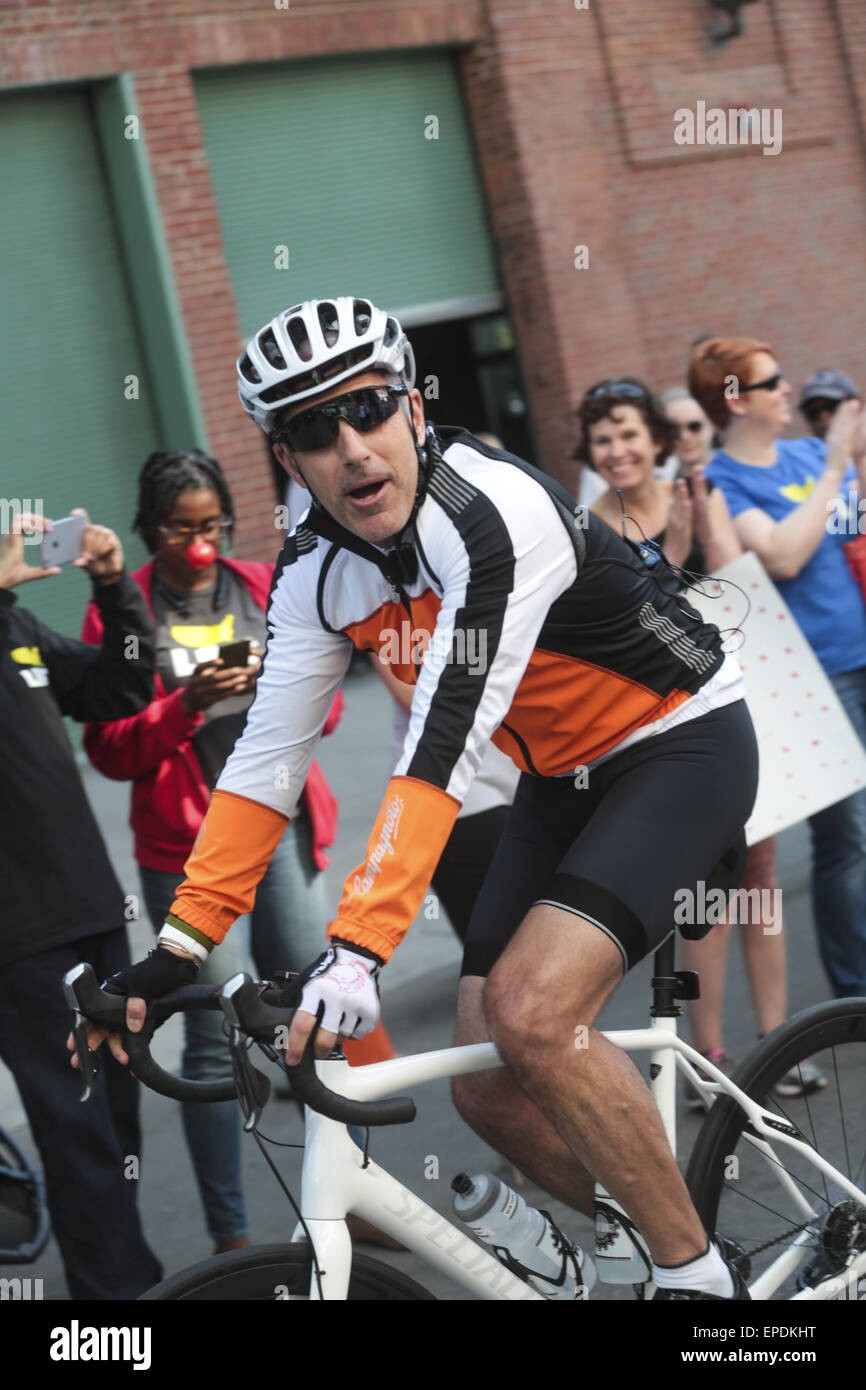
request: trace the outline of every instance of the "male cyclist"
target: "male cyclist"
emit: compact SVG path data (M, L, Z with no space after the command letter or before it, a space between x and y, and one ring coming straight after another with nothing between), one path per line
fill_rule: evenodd
M251 340L238 365L240 401L269 437L286 472L311 494L311 508L285 542L270 601L268 647L244 734L227 762L155 953L115 978L134 1027L148 999L184 983L250 902L301 788L352 648L388 653L393 671L415 687L409 732L371 834L364 861L346 882L328 951L303 974L303 998L290 1035L287 1061L297 1062L324 1001L318 1052L325 1056L337 1036L362 1036L378 1017L377 976L411 923L490 738L523 770L514 809L468 929L459 1005L458 1044L495 1039L507 1068L456 1081L455 1102L469 1124L552 1194L591 1214L594 1177L623 1205L648 1242L661 1297L747 1298L741 1279L707 1240L670 1151L650 1094L629 1058L590 1026L624 972L671 934L676 890L708 878L741 832L754 798L758 759L737 665L722 652L719 634L678 596L676 579L592 516L577 515L569 493L539 471L459 430L426 428L411 347L395 319L363 300L347 298L300 304L280 314ZM432 633L424 655L393 640L407 625Z

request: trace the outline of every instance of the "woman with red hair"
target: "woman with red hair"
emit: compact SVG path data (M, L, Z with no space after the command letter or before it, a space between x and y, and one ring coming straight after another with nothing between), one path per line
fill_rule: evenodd
M791 389L769 345L756 339L716 338L702 342L694 349L689 372L689 390L723 434L725 443L712 461L707 474L724 494L742 547L756 553L805 634L862 741L866 744L866 613L863 596L842 551L845 540L829 522L850 493L866 483L866 418L858 401L844 402L836 412L826 442L810 436L789 441L778 437L791 420ZM866 995L866 790L830 806L809 819L813 848L812 896L819 950L835 996ZM765 856L772 852L766 841L759 849Z

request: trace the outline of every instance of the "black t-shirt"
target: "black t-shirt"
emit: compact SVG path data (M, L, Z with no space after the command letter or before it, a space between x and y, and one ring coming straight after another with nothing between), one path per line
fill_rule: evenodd
M168 693L187 684L197 665L218 655L219 644L249 637L253 646L264 648L267 632L265 613L255 601L244 583L232 569L218 563L216 579L211 588L194 591L176 590L154 575L151 597L156 623L156 669ZM194 733L192 744L208 786L213 787L244 726L253 694L223 699L204 712L205 722Z
M93 591L104 626L103 645L95 646L56 634L18 604L14 593L0 588L0 891L0 966L74 940L124 925L124 898L90 808L63 720L64 714L80 721L105 721L136 714L150 703L153 695L153 636L150 616L138 585L125 575L115 584Z

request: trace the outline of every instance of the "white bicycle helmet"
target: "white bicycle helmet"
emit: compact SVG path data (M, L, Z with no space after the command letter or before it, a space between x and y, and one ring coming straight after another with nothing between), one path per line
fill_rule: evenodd
M415 366L413 350L397 319L363 299L345 296L332 299L306 301L280 313L252 338L238 361L238 393L244 409L267 434L271 433L276 416L285 408L365 370L379 369L393 374L407 388L414 386Z

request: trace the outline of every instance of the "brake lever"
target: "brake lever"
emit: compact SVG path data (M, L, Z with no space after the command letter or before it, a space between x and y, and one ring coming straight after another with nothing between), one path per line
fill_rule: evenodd
M101 999L101 993L92 967L83 962L67 972L63 980L64 996L74 1016L72 1030L82 1081L82 1093L80 1100L83 1104L92 1098L99 1070L99 1055L89 1048L87 1040L87 1023L92 1017L92 1012L82 1013L82 1005L86 1005L88 1000Z
M239 1102L245 1117L244 1132L250 1132L256 1129L271 1093L270 1080L253 1065L250 1056L249 1042L239 1027L232 1026L229 1033L229 1042L232 1060L232 1069Z
M81 1104L88 1102L94 1094L95 1085L99 1072L98 1054L90 1049L87 1040L87 1018L75 1008L72 1031L82 1082Z

